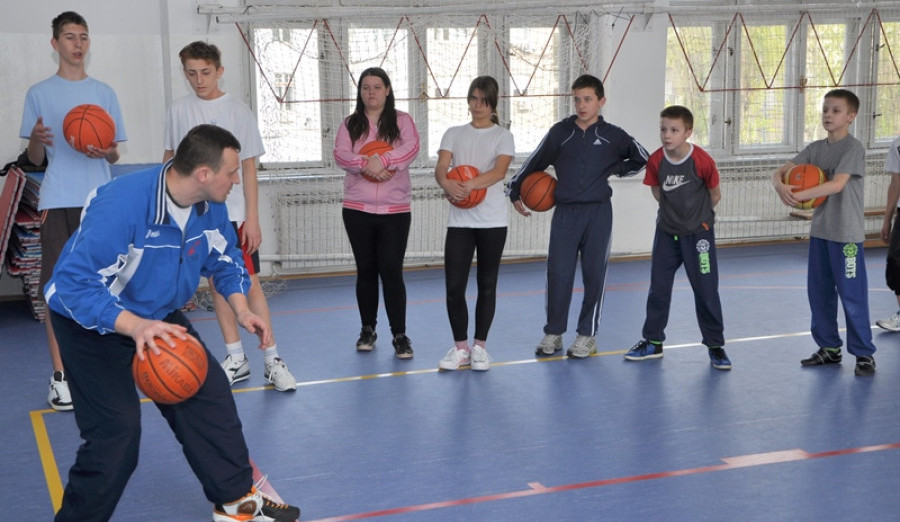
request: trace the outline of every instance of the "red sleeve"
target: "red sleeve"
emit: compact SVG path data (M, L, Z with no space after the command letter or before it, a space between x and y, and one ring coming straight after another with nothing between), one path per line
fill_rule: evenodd
M707 152L699 147L695 146L694 157L694 163L698 177L704 180L707 187L711 189L719 186L719 173L715 162Z
M658 177L659 166L663 156L663 151L661 147L655 151L649 158L646 167L643 183L648 186L661 186Z

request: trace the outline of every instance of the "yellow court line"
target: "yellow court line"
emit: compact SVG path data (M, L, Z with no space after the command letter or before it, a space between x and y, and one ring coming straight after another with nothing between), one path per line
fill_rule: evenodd
M52 504L54 513L58 511L61 506L63 494L63 488L58 468L43 418L43 413L55 411L54 410L37 410L30 412L30 416L40 458Z

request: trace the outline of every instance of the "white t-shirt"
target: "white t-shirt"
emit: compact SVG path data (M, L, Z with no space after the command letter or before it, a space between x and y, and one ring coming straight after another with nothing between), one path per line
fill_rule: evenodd
M892 143L888 150L884 169L886 173L895 174L900 174L900 137L897 137ZM898 201L898 208L900 208L900 201Z
M256 119L249 107L226 93L214 100L203 100L192 93L174 101L167 114L164 142L164 149L175 151L180 142L190 129L201 124L212 124L228 130L237 138L241 146L240 159L257 158L264 154L265 150ZM242 185L231 191L226 201L229 220L240 223L246 219L244 192Z
M443 135L439 149L452 152L451 168L460 165L470 165L478 168L479 172L487 172L494 168L498 155L514 156L515 152L513 135L510 131L496 124L488 128L480 129L468 124L449 128ZM484 200L473 208L464 209L450 205L447 227L480 228L507 227L508 203L501 180L488 187Z

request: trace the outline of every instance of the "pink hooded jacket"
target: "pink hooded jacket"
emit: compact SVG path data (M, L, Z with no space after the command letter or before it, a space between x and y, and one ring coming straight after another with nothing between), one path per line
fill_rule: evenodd
M400 139L391 144L394 149L379 156L386 169L395 172L391 178L381 183L371 182L362 176L361 171L367 160L357 152L366 144L378 140L376 122L370 122L369 134L352 145L345 119L341 124L335 142L333 154L338 165L347 172L344 182L343 208L378 214L389 214L411 212L411 184L409 167L416 157L420 146L418 133L412 118L405 112L397 111L397 122L400 132Z

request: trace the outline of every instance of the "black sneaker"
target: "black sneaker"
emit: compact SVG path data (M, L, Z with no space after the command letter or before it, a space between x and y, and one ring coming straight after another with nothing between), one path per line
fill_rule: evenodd
M855 375L858 376L870 376L874 375L876 365L873 356L857 356L856 360Z
M377 334L372 326L367 325L362 327L359 336L359 338L356 343L356 351L367 352L372 351L375 347L375 342L377 338Z
M840 351L832 352L821 347L819 350L807 358L801 360L801 366L818 366L841 363L842 356Z
M242 522L252 520L269 520L275 522L294 522L300 518L300 509L294 506L276 502L253 487L249 493L240 499L231 503L215 505L212 518L213 522Z
M413 352L410 339L404 334L398 334L394 336L392 343L395 350L395 356L399 359L409 359L413 358Z

